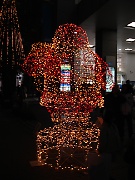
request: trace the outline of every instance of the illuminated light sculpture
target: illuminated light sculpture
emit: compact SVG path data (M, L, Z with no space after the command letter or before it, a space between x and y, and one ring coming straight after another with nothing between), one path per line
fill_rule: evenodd
M102 90L105 90L106 86L106 71L111 77L111 74L108 69L108 65L95 53L90 48L90 46L86 32L79 26L72 24L63 24L57 29L52 40L52 44L47 45L46 43L42 44L37 44L33 46L31 51L26 60L23 67L26 67L25 71L30 72L31 75L37 78L40 73L44 78L42 95L40 99L40 104L46 107L50 113L55 127L45 128L44 130L40 130L37 135L37 151L38 161L56 168L57 169L61 168L78 169L78 170L87 169L87 156L89 151L98 148L98 143L99 129L89 121L90 113L97 107L101 108L104 104L104 100L102 94ZM39 89L38 84L37 85L37 89Z

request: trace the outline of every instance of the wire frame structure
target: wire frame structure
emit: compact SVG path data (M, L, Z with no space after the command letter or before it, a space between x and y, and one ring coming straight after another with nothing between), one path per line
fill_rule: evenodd
M44 128L46 129L40 131L37 136L37 153L38 161L43 165L47 165L56 169L60 169L81 170L87 170L88 168L88 153L91 151L95 151L98 147L98 139L100 132L100 131L95 124L89 123L79 123L76 121L70 121L70 122L65 119L66 120L61 123L57 124L52 128Z

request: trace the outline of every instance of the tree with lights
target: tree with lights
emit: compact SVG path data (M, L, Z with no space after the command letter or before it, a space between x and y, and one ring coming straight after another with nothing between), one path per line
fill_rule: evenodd
M15 0L3 0L2 8L1 10L0 25L1 29L0 34L0 44L1 48L0 61L0 71L2 78L2 89L4 97L4 99L7 99L12 101L12 96L15 90L16 86L16 77L17 69L20 68L21 62L25 57L22 41L19 25L18 20L16 5Z

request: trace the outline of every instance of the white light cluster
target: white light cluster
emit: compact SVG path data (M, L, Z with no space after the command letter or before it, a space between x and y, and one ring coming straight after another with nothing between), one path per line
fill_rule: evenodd
M38 134L37 135L37 149L38 161L43 165L47 165L56 169L84 170L88 169L87 157L89 151L97 150L98 146L98 139L100 132L100 131L96 125L91 122L84 120L82 123L82 119L77 121L72 119L71 121L67 120L67 118L61 117L65 119L58 124L53 125L55 126L53 127L43 129L45 130L40 130Z

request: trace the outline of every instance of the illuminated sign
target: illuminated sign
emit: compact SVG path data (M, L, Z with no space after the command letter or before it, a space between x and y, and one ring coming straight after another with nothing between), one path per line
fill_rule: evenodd
M112 76L110 76L110 73L109 75L107 70L106 77L106 92L111 92L112 90L112 88L115 82L115 71L114 67L109 67L109 70Z
M60 91L70 91L71 90L70 79L70 74L71 66L68 64L62 64L61 67L61 78L60 87Z

